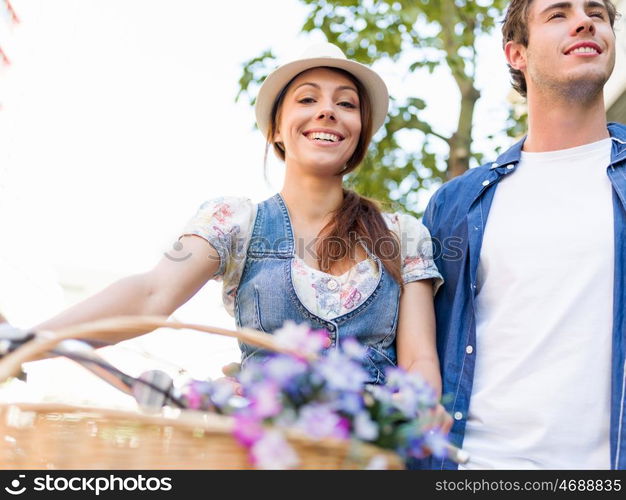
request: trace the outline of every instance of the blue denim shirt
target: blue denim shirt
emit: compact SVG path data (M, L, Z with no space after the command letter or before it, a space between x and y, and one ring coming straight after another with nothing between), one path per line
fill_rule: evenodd
M426 210L423 222L430 231L435 247L435 263L446 281L435 298L437 325L437 341L442 370L443 394L451 396L446 404L447 411L454 417L454 424L450 434L451 440L455 445L462 447L474 377L476 348L475 305L477 272L482 242L491 205L499 181L506 176L514 175L521 156L522 140L498 157L496 161L470 170L463 175L446 183L435 193ZM626 385L625 354L626 326L624 312L626 303L626 125L610 123L608 128L612 141L611 162L606 170L613 187L615 257L614 278L610 436L611 464L612 469L626 469L626 414L625 401ZM437 469L457 469L452 461L431 458L425 461L424 466Z
M329 321L318 316L308 309L299 299L292 281L292 263L296 247L288 210L281 196L277 194L259 205L242 275L237 291L235 303L235 317L238 326L249 327L271 333L283 326L284 322L289 320L298 323L308 323L313 329L326 329L330 334L331 345L329 349L337 348L345 338L354 338L367 348L364 365L369 377L366 383L385 384L385 372L388 367L396 366L397 362L395 337L397 328L400 288L375 255L369 254L378 264L380 273L376 288L368 298L353 310ZM253 357L263 356L264 351L240 342L243 364Z

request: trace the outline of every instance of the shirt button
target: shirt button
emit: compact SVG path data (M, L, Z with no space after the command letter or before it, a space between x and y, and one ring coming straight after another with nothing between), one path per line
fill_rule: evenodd
M454 419L458 421L463 419L463 414L460 412L455 412L454 415Z
M466 347L466 353L468 354L472 354L474 349L473 350L473 346L469 345L467 346Z
M492 163L491 168L496 168L498 167L498 163L494 163L496 162Z
M332 291L334 291L338 288L338 284L335 280L331 279L332 280L329 280L327 284L327 288Z
M508 165L507 168L508 170L512 170L514 167L514 165L512 164Z
M488 186L490 183L490 181L488 180L486 180L482 182L483 187L484 186Z

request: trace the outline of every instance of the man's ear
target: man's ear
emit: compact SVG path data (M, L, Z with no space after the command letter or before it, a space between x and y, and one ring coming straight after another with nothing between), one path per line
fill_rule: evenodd
M526 56L527 52L527 48L522 43L510 41L505 44L504 50L506 59L509 65L514 69L521 71L525 71L527 66Z

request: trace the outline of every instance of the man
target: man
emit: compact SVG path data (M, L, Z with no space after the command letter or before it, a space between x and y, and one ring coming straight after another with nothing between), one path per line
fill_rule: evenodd
M591 469L626 468L625 347L626 336L626 126L606 123L602 89L613 69L615 56L615 8L610 1L568 0L512 0L503 25L505 52L515 87L528 101L528 135L491 164L476 168L442 186L430 202L423 219L438 244L436 262L446 281L436 297L438 344L443 373L443 393L450 395L446 407L455 420L450 436L454 445L461 446L473 457L466 468L492 468ZM433 459L428 464L434 468L457 468L453 462Z

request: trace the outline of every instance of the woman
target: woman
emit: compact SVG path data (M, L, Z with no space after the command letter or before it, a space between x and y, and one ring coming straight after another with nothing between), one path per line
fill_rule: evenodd
M170 315L191 297L211 278L224 281L224 303L239 325L272 332L289 320L329 330L332 348L351 336L367 347L368 383L384 383L386 367L397 365L421 373L440 395L441 385L434 336L433 293L442 280L434 264L429 233L413 216L381 213L374 203L342 188L343 176L358 167L365 155L373 133L384 123L388 108L388 94L384 82L373 70L347 59L335 45L327 44L313 47L299 59L277 69L265 81L256 100L257 124L286 166L285 184L279 194L257 205L239 198L213 200L204 204L189 223L179 241L177 255L168 254L148 273L125 278L89 299L36 328L51 329L108 316L138 314ZM241 345L243 362L262 353L247 345Z

